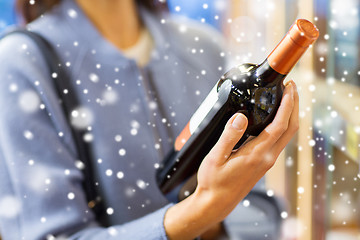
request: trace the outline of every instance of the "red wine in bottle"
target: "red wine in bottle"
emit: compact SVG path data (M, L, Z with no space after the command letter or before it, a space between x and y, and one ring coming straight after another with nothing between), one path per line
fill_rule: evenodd
M307 49L319 36L318 29L309 21L302 19L297 19L286 35L269 55L264 62L258 65L254 64L243 64L233 68L223 75L191 118L189 122L177 138L173 149L163 161L156 174L157 183L164 194L169 196L176 194L179 200L184 198L193 192L196 187L196 173L202 161L218 140L229 118L236 113L243 113L248 119L248 126L243 136L233 150L238 148L251 136L257 136L274 118L281 101L284 87L283 80Z

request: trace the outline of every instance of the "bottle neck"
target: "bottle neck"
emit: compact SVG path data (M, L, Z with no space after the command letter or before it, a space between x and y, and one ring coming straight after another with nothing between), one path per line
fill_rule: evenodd
M269 63L268 59L264 59L266 60L258 66L256 70L255 74L257 78L261 78L263 81L270 82L276 81L280 79L282 80L283 79L286 77L286 74L279 73L279 72L273 69Z
M273 69L279 73L284 75L288 74L301 57L305 52L307 49L307 47L300 46L300 45L295 43L289 34L287 34L275 48L269 55L267 59L269 65Z

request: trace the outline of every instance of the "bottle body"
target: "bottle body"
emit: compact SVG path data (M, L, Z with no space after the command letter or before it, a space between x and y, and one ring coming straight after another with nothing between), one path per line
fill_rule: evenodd
M250 136L257 136L274 118L279 107L284 87L283 80L307 49L319 36L318 29L310 22L304 19L297 19L289 31L261 65L250 64L243 64L232 69L223 75L190 120L188 124L177 138L173 149L162 163L156 174L156 179L161 191L171 199L176 201L186 197L196 189L196 173L202 161L220 137L229 118L237 112L242 113L248 118L248 126L243 136L233 149L237 150Z
M225 74L220 79L203 103L198 109L193 116L186 127L183 132L189 131L190 133L184 133L180 134L176 141L174 149L170 153L163 162L157 172L157 181L160 188L165 195L171 192L176 186L180 186L189 178L196 173L203 159L215 144L221 135L228 120L232 115L238 112L243 113L248 119L248 127L244 135L235 147L234 151L251 136L257 136L273 119L280 104L283 90L283 81L286 75L280 74L271 68L266 59L261 65L249 64L244 64L231 69ZM196 184L190 184L179 192L185 197L194 191ZM194 128L190 130L186 128Z

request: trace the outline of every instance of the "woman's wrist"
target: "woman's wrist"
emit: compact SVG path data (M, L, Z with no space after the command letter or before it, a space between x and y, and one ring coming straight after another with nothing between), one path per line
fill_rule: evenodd
M228 240L229 238L228 234L227 233L223 222L222 222L215 224L216 225L210 227L207 231L200 236L200 239L203 240L214 240L212 239L221 240Z
M168 209L167 213L165 214L164 223L165 229L168 236L170 240L183 239L193 239L207 231L210 227L215 225L221 222L222 218L221 219L222 214L218 212L216 205L214 205L210 195L202 192L196 191L194 193L184 200L175 205Z

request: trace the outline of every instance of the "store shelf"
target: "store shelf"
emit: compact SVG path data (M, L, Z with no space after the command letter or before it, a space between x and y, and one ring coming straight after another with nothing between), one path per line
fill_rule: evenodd
M358 164L360 163L360 154L359 150L360 142L360 88L346 83L342 83L338 81L326 82L324 79L316 82L313 86L316 92L316 96L314 105L315 115L313 120L315 129L321 132L322 135L326 136L330 143L349 157L353 161Z

